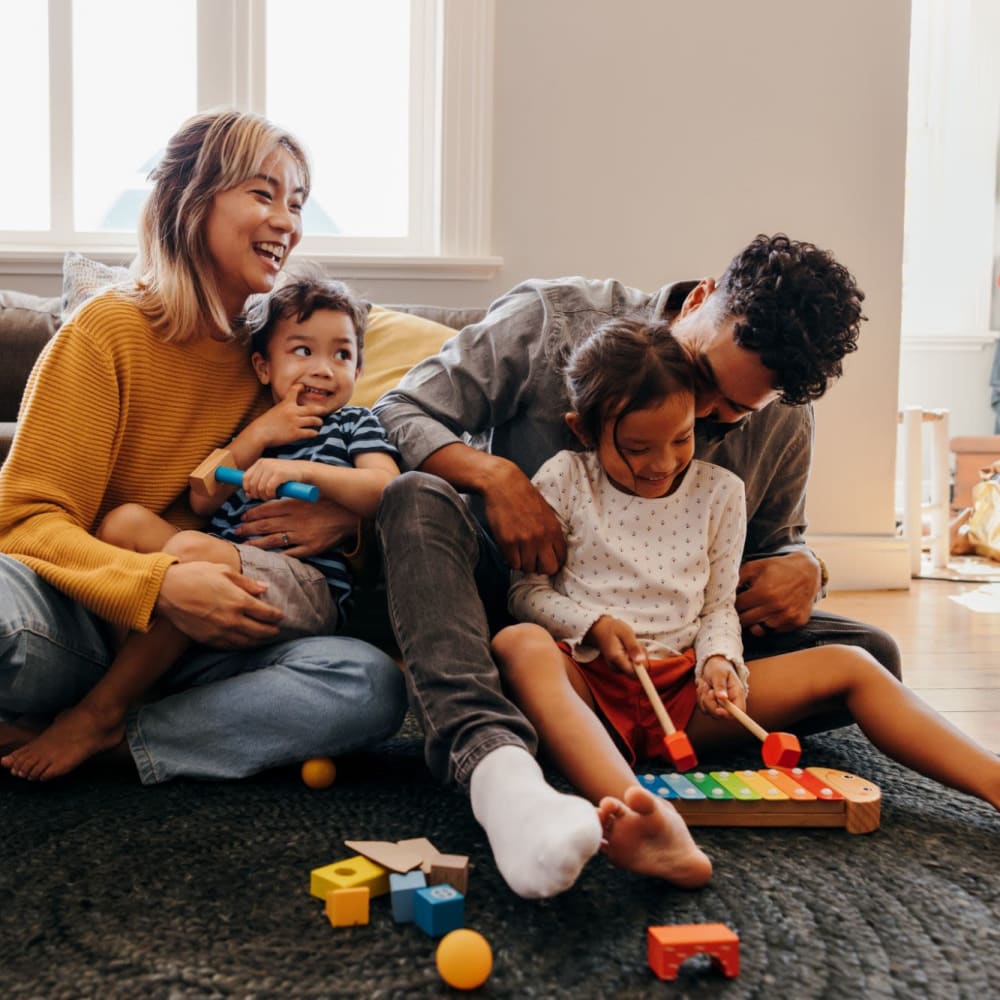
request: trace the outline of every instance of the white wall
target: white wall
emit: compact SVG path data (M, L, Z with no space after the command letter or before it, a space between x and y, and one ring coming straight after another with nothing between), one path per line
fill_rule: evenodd
M577 273L598 277L614 276L648 290L675 279L719 274L735 251L759 232L782 231L830 249L853 271L868 297L861 350L848 360L846 376L819 405L816 459L809 506L812 538L841 586L907 586L906 556L893 537L893 493L899 345L909 11L909 0L840 0L836 3L804 3L799 0L501 0L496 4L493 249L506 263L493 281L363 281L354 284L377 301L483 304L524 277ZM3 287L27 287L29 282L0 277Z

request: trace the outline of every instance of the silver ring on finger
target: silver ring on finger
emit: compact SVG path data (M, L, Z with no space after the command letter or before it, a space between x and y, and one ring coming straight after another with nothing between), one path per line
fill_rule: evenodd
M282 532L282 542L284 548L288 548L291 543L287 532Z

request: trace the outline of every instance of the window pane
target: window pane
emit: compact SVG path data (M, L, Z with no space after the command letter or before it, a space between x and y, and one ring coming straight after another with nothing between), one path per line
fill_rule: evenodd
M141 205L149 188L146 177L161 155L166 142L183 120L196 112L196 0L73 0L74 183L75 227L78 231L105 232L135 231Z
M22 0L0 0L0 38L5 40L3 56L0 60L0 116L4 131L4 155L0 157L0 230L47 230L50 225L48 34L47 3L26 3Z
M294 133L308 149L312 160L313 187L304 218L305 233L310 236L335 234L368 237L405 237L409 235L409 144L410 0L268 0L266 18L266 100L268 117Z

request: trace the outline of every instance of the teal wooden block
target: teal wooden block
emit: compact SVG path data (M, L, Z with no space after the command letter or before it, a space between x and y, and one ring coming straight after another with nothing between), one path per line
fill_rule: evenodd
M414 919L416 924L431 937L441 936L464 925L464 896L451 886L444 884L414 890Z

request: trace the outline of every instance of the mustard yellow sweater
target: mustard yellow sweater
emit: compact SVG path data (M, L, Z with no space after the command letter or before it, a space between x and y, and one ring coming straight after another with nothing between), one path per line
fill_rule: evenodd
M136 306L121 292L102 293L81 308L47 345L31 373L21 406L17 436L0 474L0 550L30 567L44 579L104 619L134 629L147 630L165 571L175 560L166 554L135 554L98 541L92 533L109 510L125 502L141 503L181 528L201 525L187 504L187 476L214 448L224 446L266 403L245 346L202 338L179 346L160 341Z

